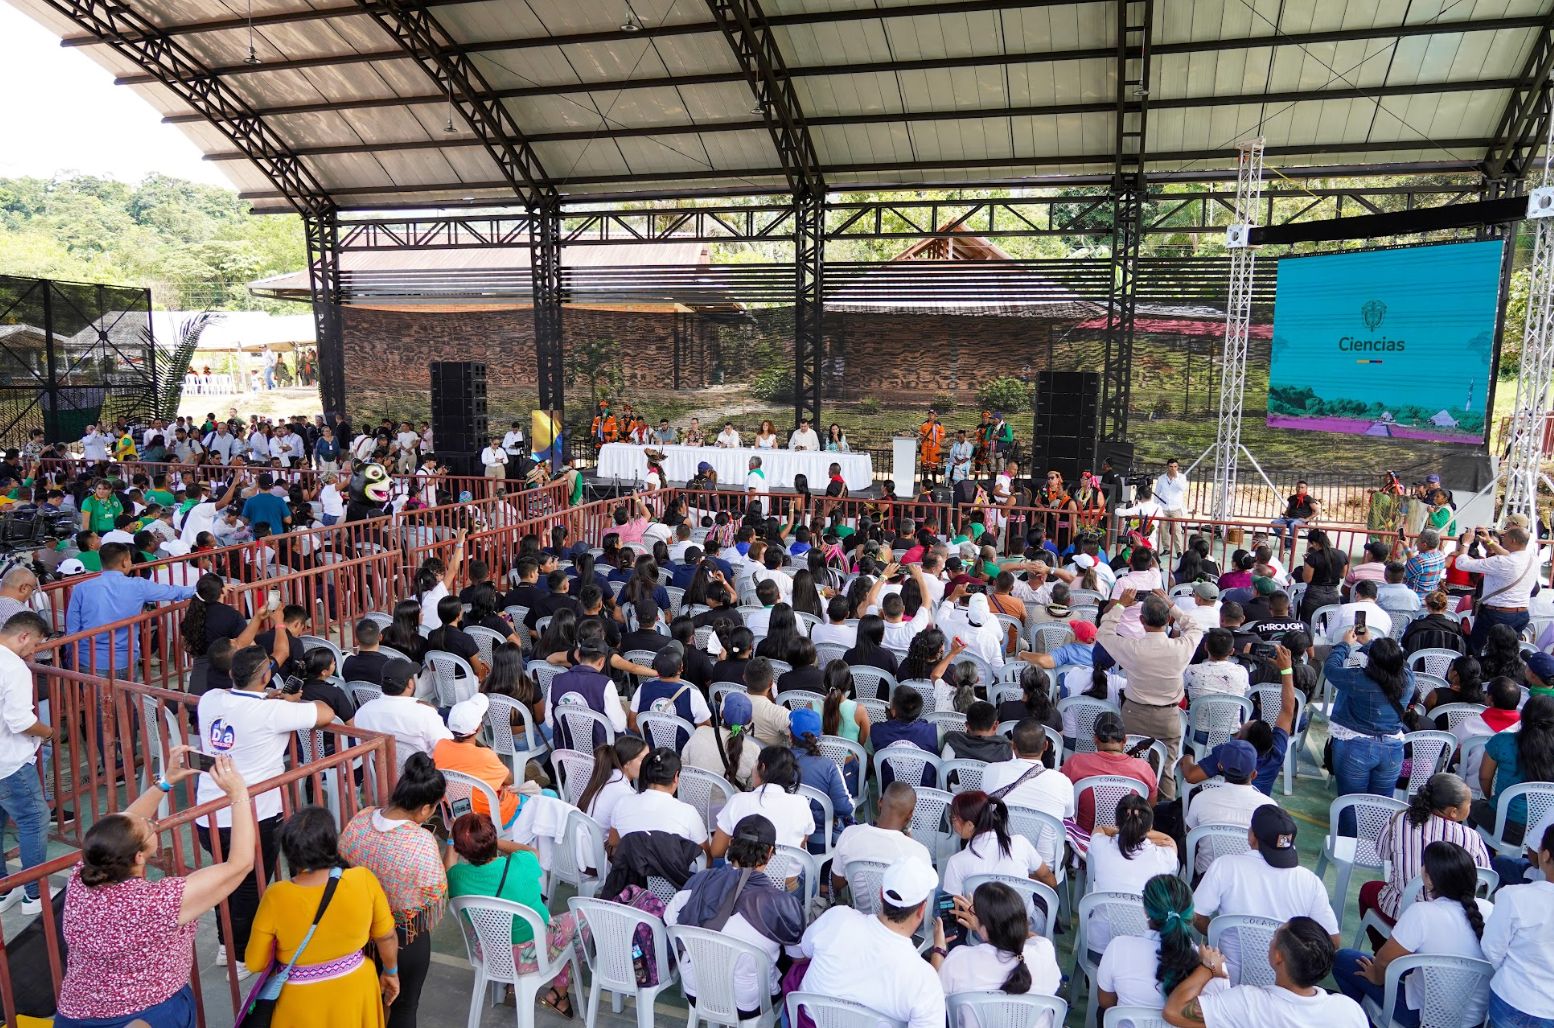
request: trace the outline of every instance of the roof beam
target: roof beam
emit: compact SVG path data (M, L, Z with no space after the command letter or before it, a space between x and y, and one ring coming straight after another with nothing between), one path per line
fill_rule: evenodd
M491 90L479 70L421 0L391 0L386 7L368 0L360 0L364 9L428 75L460 115L501 172L506 183L531 207L556 196L556 191L506 105L490 95Z
M80 26L124 58L142 68L146 77L167 87L202 118L214 124L275 187L273 197L286 201L295 211L317 218L333 218L336 207L314 174L267 121L253 110L234 88L175 40L160 34L155 26L127 5L109 0L44 0L50 8Z
M1518 86L1517 78L1439 83L1421 83L1370 88L1345 88L1151 100L1151 109L1191 109L1251 104L1379 98L1509 89ZM1111 112L1116 107L1111 100L982 110L959 110L808 117L804 120L810 128L860 125L1058 116ZM583 141L596 138L633 138L683 134L717 134L765 130L765 120L754 119L693 125L624 126L594 131L583 129L530 133L526 137L530 144ZM437 138L299 147L294 152L305 157L472 147L483 145L479 138ZM205 161L230 161L247 159L240 151L206 153ZM446 103L445 97L434 102Z
M935 3L824 11L762 17L763 24L773 27L797 27L853 21L863 21L1062 6L1089 3L1102 3L1108 0L980 0L945 0ZM619 29L509 39L507 49L516 49L716 33L721 30L715 22L692 22L657 25L642 25L630 32ZM367 13L362 5L352 5L312 8L253 16L254 27L361 16ZM162 33L170 36L247 30L249 19L235 17L162 26ZM448 7L482 2L486 0L430 0L428 7ZM86 36L66 37L60 45L69 47L94 45L96 41ZM375 0L372 6L383 6Z
M1300 46L1363 40L1539 28L1546 22L1543 17L1511 17L1468 21L1424 23L1217 40L1153 44L1153 57L1269 47ZM802 77L982 66L995 66L1114 58L1114 46L1007 54L997 54L904 61L791 67L786 72L793 77ZM559 93L600 92L746 81L742 70L698 75L600 81L589 83L553 83L500 91L500 97L555 95ZM251 75L352 63L366 63L404 58L400 51L386 50L261 62L258 66L240 63L215 69L221 75ZM463 50L470 54L501 52L527 40L495 40L463 44ZM116 79L116 84L144 84L153 80L133 74ZM353 103L344 99L323 109L346 109Z
M1112 152L1082 155L1066 154L952 161L828 165L825 170L830 175L1031 167L1029 166L1112 165ZM1297 156L1323 154L1403 152L1422 150L1468 150L1476 154L1491 142L1481 137L1430 141L1410 140L1395 142L1323 143L1266 147L1269 156ZM598 176L576 175L572 181L583 184L641 184L655 182L691 182L736 179L785 179L785 169L779 168L751 168ZM469 182L420 185L387 184L382 186L344 187L332 191L336 197L446 193L464 194L504 188L503 182ZM1232 158L1224 148L1151 153L1150 165L1217 160L1229 162ZM1212 168L1194 172L1150 172L1150 182L1216 180L1217 174ZM1433 161L1420 166L1432 171L1455 171L1471 169L1477 162L1477 156L1456 161ZM1030 175L1008 179L1008 184L1029 187L1047 182L1046 176ZM1064 182L1100 182L1111 184L1111 172L1060 180ZM239 197L246 200L276 199L270 192L244 192ZM1324 168L1322 174L1359 174L1355 169ZM747 185L741 195L775 191ZM1399 174L1397 170L1379 166L1369 170L1378 174ZM994 188L995 182L972 182L971 187ZM848 183L843 189L864 190L865 185ZM1317 171L1303 170L1300 174L1320 177ZM383 209L360 204L358 209ZM488 199L481 201L487 205L500 201Z
M1549 92L1554 66L1554 14L1544 22L1499 120L1494 136L1494 142L1485 153L1483 165L1486 178L1493 180L1505 177L1522 178L1527 174L1534 155L1546 136L1551 104Z

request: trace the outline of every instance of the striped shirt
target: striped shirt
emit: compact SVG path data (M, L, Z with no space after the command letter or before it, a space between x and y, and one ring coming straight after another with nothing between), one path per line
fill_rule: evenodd
M1417 594L1421 599L1436 589L1441 580L1445 567L1445 557L1440 549L1418 552L1405 563L1405 584Z
M1397 918L1404 888L1414 878L1420 875L1423 850L1432 842L1445 841L1457 844L1468 852L1477 867L1491 868L1490 856L1480 835L1464 822L1453 821L1432 813L1423 826L1415 826L1407 817L1406 811L1393 816L1383 828L1378 839L1378 852L1390 862L1390 875L1378 898L1382 912L1392 918Z

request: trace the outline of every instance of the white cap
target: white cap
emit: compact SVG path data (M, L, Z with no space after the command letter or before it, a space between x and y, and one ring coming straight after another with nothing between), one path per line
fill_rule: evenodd
M83 562L77 558L68 558L60 562L56 569L57 573L62 576L76 575L85 573L86 569Z
M1072 561L1076 567L1087 570L1096 566L1096 559L1088 554L1080 553L1073 556Z
M916 907L928 900L938 885L938 877L931 867L916 859L907 858L898 861L887 868L882 877L881 893L885 901L893 906L904 908Z
M160 552L169 557L177 557L186 556L191 552L192 548L189 544L184 542L181 539L165 540L160 548Z
M468 699L460 702L452 707L449 713L447 722L449 730L456 736L460 737L472 735L479 732L484 722L489 705L489 699L485 694L477 694Z

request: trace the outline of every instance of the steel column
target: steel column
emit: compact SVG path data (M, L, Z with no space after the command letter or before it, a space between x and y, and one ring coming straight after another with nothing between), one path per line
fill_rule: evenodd
M807 418L818 433L819 427L825 349L823 319L825 203L823 193L795 195L795 306L794 399L795 425Z
M530 210L531 279L533 294L534 327L539 403L541 409L552 412L559 421L564 417L564 386L565 374L562 335L562 313L563 291L561 268L560 201L552 195Z
M1486 178L1492 180L1526 178L1530 172L1537 148L1543 142L1548 131L1551 111L1550 83L1554 68L1554 15L1550 15L1542 22L1532 49L1502 113L1482 166Z
M304 225L308 256L309 279L317 346L320 395L326 419L345 415L346 395L341 306L342 291L339 257L339 222L334 212L319 215L304 215Z

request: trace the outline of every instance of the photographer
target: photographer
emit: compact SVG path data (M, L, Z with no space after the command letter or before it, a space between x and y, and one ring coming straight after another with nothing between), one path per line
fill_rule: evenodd
M1466 554L1457 556L1455 563L1456 569L1483 575L1482 589L1469 639L1470 650L1476 655L1482 652L1491 627L1498 624L1508 625L1519 634L1530 621L1529 610L1532 593L1536 587L1539 565L1536 547L1529 547L1530 534L1524 527L1513 526L1497 534L1479 526Z

